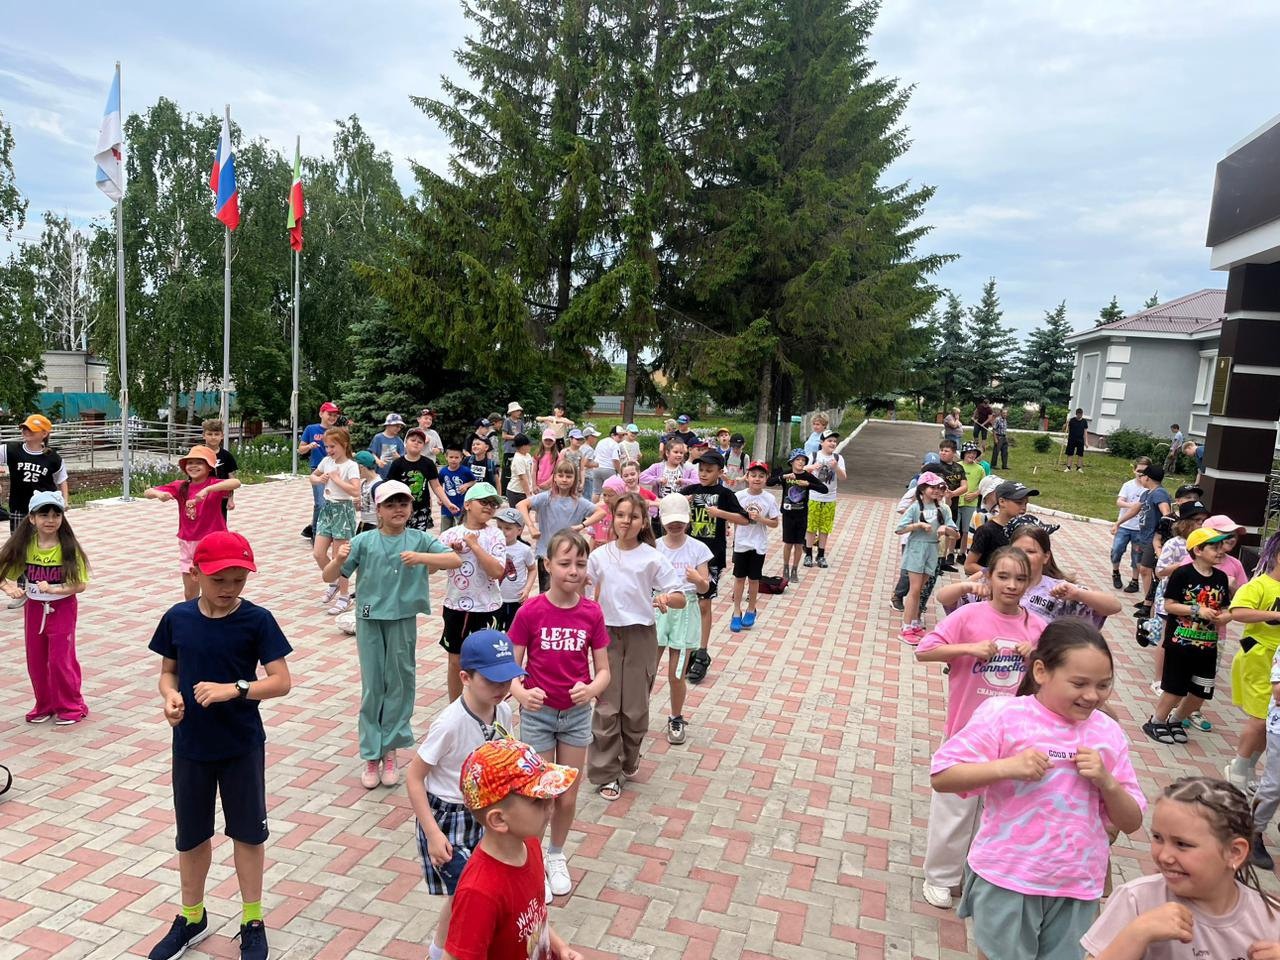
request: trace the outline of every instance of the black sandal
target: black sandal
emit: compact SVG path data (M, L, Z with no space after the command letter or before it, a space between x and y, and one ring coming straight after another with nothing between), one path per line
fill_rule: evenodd
M1162 744L1173 745L1176 741L1173 731L1168 723L1160 723L1153 720L1149 720L1143 724L1141 730L1151 739Z
M1186 730L1180 721L1175 718L1170 720L1166 725L1168 727L1174 743L1184 744L1189 742L1189 736Z

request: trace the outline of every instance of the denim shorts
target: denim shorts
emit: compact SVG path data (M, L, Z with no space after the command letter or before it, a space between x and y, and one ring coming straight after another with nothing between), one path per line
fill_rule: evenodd
M539 753L553 751L558 743L576 747L588 747L592 742L592 704L584 704L560 711L544 706L536 711L520 710L520 739Z

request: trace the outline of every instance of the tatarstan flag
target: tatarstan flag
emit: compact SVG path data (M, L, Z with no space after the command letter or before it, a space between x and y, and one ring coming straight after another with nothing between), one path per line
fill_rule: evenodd
M305 215L305 208L303 188L301 174L300 136L296 144L293 180L289 196L289 207L287 223L292 250L301 251L303 246L302 222Z

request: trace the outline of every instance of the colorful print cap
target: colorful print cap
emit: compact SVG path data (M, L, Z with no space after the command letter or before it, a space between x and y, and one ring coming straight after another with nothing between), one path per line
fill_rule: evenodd
M535 799L549 799L565 793L578 778L578 768L549 763L528 745L513 739L501 739L485 743L470 754L463 763L460 779L460 787L466 806L472 810L481 810L499 802L513 793Z

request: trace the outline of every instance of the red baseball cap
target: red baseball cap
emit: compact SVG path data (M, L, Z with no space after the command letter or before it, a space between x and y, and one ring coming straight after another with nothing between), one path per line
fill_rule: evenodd
M768 463L764 461L757 460L749 462L748 471L758 469L768 473L770 469Z
M318 411L322 413L328 412L337 413L342 413L340 408L335 402L327 401L322 403Z
M218 531L207 535L199 541L194 554L193 564L203 574L212 575L230 567L239 567L256 572L252 548L247 539L240 534L229 531Z

